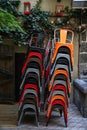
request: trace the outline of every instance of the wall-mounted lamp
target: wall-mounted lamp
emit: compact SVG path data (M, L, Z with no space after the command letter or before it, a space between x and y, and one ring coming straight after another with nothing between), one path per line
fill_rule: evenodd
M29 15L30 13L30 6L31 6L30 2L24 2L24 13L25 15Z
M63 16L64 12L64 6L59 4L57 6L56 4L55 11L55 15L58 16Z

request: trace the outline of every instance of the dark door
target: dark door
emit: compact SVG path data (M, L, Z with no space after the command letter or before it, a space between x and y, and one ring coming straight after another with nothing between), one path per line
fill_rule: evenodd
M19 89L22 78L21 80L21 70L23 66L25 58L25 53L15 53L15 93L16 101L20 100L19 99Z

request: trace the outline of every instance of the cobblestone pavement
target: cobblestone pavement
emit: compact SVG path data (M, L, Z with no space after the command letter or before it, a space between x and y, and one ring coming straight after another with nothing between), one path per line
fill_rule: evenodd
M87 118L83 118L82 116L75 105L74 104L70 104L70 105L68 116L69 116L68 120L69 118L68 122L68 126L66 129L63 116L62 117L58 117L58 115L53 114L53 116L51 118L47 127L45 126L44 113L43 115L40 119L40 122L39 127L36 127L34 123L34 122L30 124L29 123L27 124L21 124L20 126L16 126L12 127L13 126L0 127L0 130L87 130Z

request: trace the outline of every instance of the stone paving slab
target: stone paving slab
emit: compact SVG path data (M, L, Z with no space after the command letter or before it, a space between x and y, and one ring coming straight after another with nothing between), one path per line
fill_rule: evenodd
M64 122L63 115L60 119L60 117L57 116L59 115L54 116L54 115L52 116L47 127L45 125L45 121L44 123L42 119L39 126L40 127L36 127L34 123L30 124L22 124L19 126L13 126L15 127L10 126L2 127L1 125L0 130L87 130L87 118L83 118L76 106L74 104L70 104L69 113L68 112L69 118L68 122L68 126L66 129Z

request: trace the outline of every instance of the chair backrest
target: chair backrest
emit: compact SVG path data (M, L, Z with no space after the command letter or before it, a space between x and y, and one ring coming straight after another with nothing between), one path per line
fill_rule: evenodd
M54 88L56 85L60 85L61 87L61 85L65 87L67 91L67 85L66 81L62 80L58 80L60 79L54 81L52 89L54 89Z
M48 118L50 116L52 109L52 108L54 105L54 101L56 101L55 105L56 104L60 104L61 103L57 102L58 101L56 100L61 101L63 102L63 106L65 110L67 107L66 102L64 97L60 95L55 95L57 96L53 96L50 104L48 107L47 116Z
M36 57L40 59L40 60L42 64L42 54L39 52L29 52L29 54L28 54L23 67L22 70L22 75L24 73L29 60L31 57Z
M20 85L20 91L22 89L26 79L26 76L30 73L34 73L32 74L36 73L38 77L39 81L39 87L41 83L40 78L41 80L39 70L34 68L28 68L26 71L26 72Z
M61 70L56 70L53 75L50 82L49 89L50 91L52 87L55 79L55 76L59 74L62 74L66 76L68 88L67 89L68 93L70 93L71 89L70 91L71 88L69 79L68 74L69 73L65 70L59 69Z
M67 65L69 69L70 72L72 68L72 66L70 61L70 56L68 54L61 54L61 53L58 53L58 55L56 57L53 64L51 65L51 75L57 65L59 60L61 59L62 61L61 61L61 65ZM68 63L64 64L64 61ZM62 59L63 59L63 60Z
M60 43L56 43L55 46L53 56L51 58L51 63L54 63L54 61L56 57L59 52L59 49L62 48L61 50L63 50L63 48L64 48L68 49L67 48L71 51L69 51L70 53L70 57L72 66L74 65L74 61L73 56L74 58L73 48L73 44L66 44L62 43L64 44ZM65 51L64 50L64 52L65 52ZM67 54L67 51L66 52Z
M72 44L73 42L74 35L73 31L72 31L68 29L64 29L58 28L59 29L55 29L54 32L54 42L67 43L68 43Z

